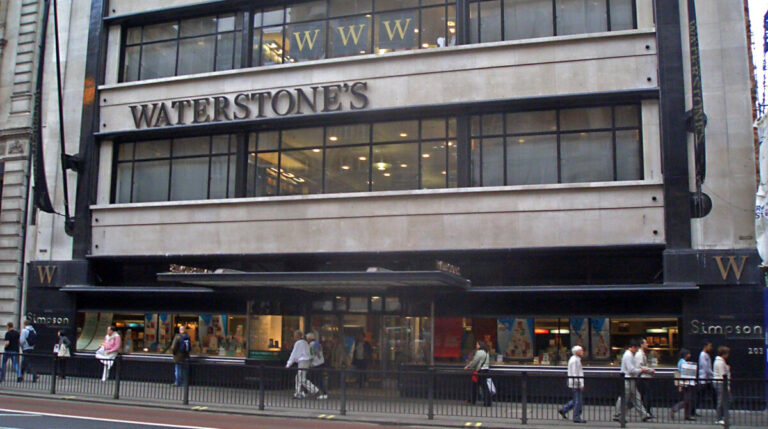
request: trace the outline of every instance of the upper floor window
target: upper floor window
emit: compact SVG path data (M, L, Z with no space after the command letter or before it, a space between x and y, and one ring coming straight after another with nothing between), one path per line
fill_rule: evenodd
M470 0L469 11L469 43L488 42L506 40L513 40L560 35L579 34L630 29L635 28L635 0Z

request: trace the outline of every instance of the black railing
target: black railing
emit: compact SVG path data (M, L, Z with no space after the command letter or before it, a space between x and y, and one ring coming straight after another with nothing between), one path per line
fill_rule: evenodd
M300 409L340 415L355 414L460 417L480 419L510 420L521 424L561 420L563 405L573 397L565 373L490 371L490 377L497 391L488 404L485 399L488 389L473 383L471 374L465 371L430 368L393 371L365 371L350 369L313 368L305 370L231 362L187 361L180 368L184 377L179 386L175 385L175 364L167 359L133 357L99 360L87 354L61 358L45 354L25 354L17 357L30 360L31 369L19 382L8 358L4 383L0 383L0 392L32 392L45 395L88 397L237 409ZM582 419L592 422L615 422L622 427L648 417L636 408L633 400L622 400L636 389L641 393L643 407L653 415L651 422L681 425L710 425L721 419L724 427L735 426L768 427L768 379L698 380L676 379L659 375L651 378L625 379L618 373L584 376ZM685 420L694 412L696 420ZM565 417L575 418L571 410Z

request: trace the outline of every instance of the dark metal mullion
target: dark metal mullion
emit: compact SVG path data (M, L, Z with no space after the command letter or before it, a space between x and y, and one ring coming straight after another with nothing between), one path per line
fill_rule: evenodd
M368 188L369 192L372 192L373 178L373 124L368 122L369 132L369 138L368 142L369 152L368 162L369 168L369 173Z
M169 161L169 171L168 175L169 179L168 186L166 201L171 201L172 179L173 162L174 158L173 155L173 151L175 143L175 139L170 139L169 158L168 163Z
M639 156L641 172L641 178L645 180L644 155L644 142L642 128L643 130L642 124L643 126L642 119L642 104L638 104L638 108L637 119L639 124L637 129L638 133L639 145Z
M181 30L180 20L177 20L176 22L178 26L176 40L176 51L175 53L176 55L174 72L174 76L178 76L178 65L180 46L180 42L181 38L180 34Z
M417 168L418 168L417 173L418 180L417 181L417 189L423 189L422 178L422 146L423 142L422 133L422 121L418 119L417 144L417 155L418 159Z
M444 118L444 127L446 139L444 143L445 145L445 180L444 187L449 189L450 185L450 179L449 181L450 173L450 147L448 143L450 142L449 122L449 118Z
M562 153L561 144L560 119L561 109L556 109L556 129L557 161L556 159L557 165L557 183L562 183L562 162L561 151Z
M612 31L611 18L611 9L610 11L611 5L611 0L605 0L606 10L607 24L606 29L607 27L607 31Z
M139 48L138 68L137 77L137 81L141 80L142 76L141 75L142 69L141 65L142 65L143 50L144 46L143 40L144 26L141 27L141 32ZM126 35L127 37L127 33L126 31Z
M477 6L477 16L478 30L477 35L478 39L478 43L482 43L483 41L481 37L482 33L482 11L481 13L482 7L482 0L475 2ZM482 130L482 125L481 128Z
M330 56L330 40L332 35L330 29L330 19L331 21L330 12L330 0L326 0L326 16L324 19L326 25L325 33L326 35L324 56L327 60ZM324 182L322 183L323 188L324 190ZM323 141L323 145L326 143ZM323 133L325 134L325 130Z
M134 190L135 172L136 164L135 159L136 147L137 143L135 142L134 141L133 146L131 161L131 177L129 198L129 202L134 202L133 198Z
M616 121L616 106L611 106L611 120L612 130L611 134L612 138L612 146L613 176L614 181L618 180L618 158L616 135L616 131L615 127Z
M507 140L506 117L507 113L501 113L502 121L503 121L502 126L503 135L502 139L503 149L503 167L504 185L508 185L508 173L507 168L508 164L507 151Z
M557 36L558 35L557 26L557 6L556 4L557 0L551 0L552 2L552 14L553 36Z
M321 152L322 161L321 162L321 194L326 194L326 152L327 130L327 126L322 127L323 131L322 133Z
M214 136L208 136L209 142L208 165L207 193L207 199L210 199L211 195L212 168L213 154L213 140ZM228 185L228 180L227 181L227 187L225 187L225 195ZM228 146L227 150L229 150L229 141ZM227 172L229 167L227 166ZM228 179L228 174L226 178ZM228 157L227 160L228 162Z
M214 38L214 47L213 64L212 71L218 71L217 68L218 41L218 38L221 33L218 32L218 26L219 16L217 13L216 18L216 32L213 34ZM201 37L205 37L207 36L203 36ZM234 44L234 40L233 38L233 42ZM234 67L234 63L233 61L233 65ZM236 22L235 25L236 27ZM202 36L197 36L200 37Z
M287 48L286 44L287 26L287 15L286 11L287 7L282 5L283 22L282 20L282 44L281 49L282 53L280 54L281 58L281 64L284 64L286 55ZM278 179L280 172L278 170Z
M480 187L484 186L484 176L483 151L484 147L483 124L483 115L477 115L478 119L478 131L479 155L479 163L478 167L479 171L479 177ZM471 119L470 117L470 138L471 136Z
M276 191L275 195L277 196L281 195L281 176L282 170L281 166L283 149L282 151L282 130L278 130L278 155L277 172ZM285 49L282 50L285 52Z
M253 38L254 28L253 21L254 9L252 8L245 11L239 11L238 14L243 17L243 27L241 35L240 33L241 45L241 59L239 68L244 68L252 66L253 54ZM260 42L258 46L262 46ZM233 65L234 63L234 56L233 58Z
M632 0L632 4L631 5L632 9L633 29L637 29L638 25L637 18L637 4L636 0Z
M500 2L500 15L501 21L500 26L501 24L500 30L501 40L506 40L505 27L505 20L504 7L505 1L503 0L499 0Z

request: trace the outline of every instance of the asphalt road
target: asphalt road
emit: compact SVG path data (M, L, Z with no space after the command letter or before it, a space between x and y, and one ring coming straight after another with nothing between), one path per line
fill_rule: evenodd
M111 429L143 429L174 428L197 429L237 429L248 428L271 429L329 429L333 428L348 429L394 428L395 426L343 422L331 419L326 416L310 419L265 417L155 408L91 403L72 400L54 400L5 396L0 396L0 429L102 429L107 427Z

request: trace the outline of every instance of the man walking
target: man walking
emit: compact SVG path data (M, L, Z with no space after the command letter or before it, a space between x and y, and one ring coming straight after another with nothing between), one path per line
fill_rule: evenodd
M582 346L577 345L572 348L572 355L569 360L567 373L568 377L568 386L572 391L573 398L558 411L563 418L567 420L567 413L573 408L573 419L574 423L586 424L587 422L581 418L583 403L584 377L583 369L581 360L584 353Z
M183 386L187 375L187 360L188 362L191 346L191 341L189 336L186 332L186 328L183 325L179 327L179 333L174 338L171 348L175 364L174 367L174 373L175 379L174 386Z
M696 399L692 408L692 416L696 416L696 409L700 406L704 407L704 400L707 395L711 395L713 407L715 407L717 403L717 394L713 386L712 381L714 375L710 353L713 347L711 342L705 339L702 343L702 348L698 360L698 391Z
M731 381L731 369L727 362L729 356L730 348L726 346L719 346L717 352L717 356L714 363L714 377L716 381L713 383L717 390L716 424L725 425L727 420L728 410L724 402L730 401Z
M20 333L14 329L14 324L11 322L7 322L7 331L4 337L4 352L1 366L0 367L0 381L4 381L5 372L7 361L11 360L12 367L17 377L17 381L20 382L23 380L20 369L18 360Z
M309 380L319 387L320 392L316 399L323 400L327 399L327 392L326 373L325 369L326 365L323 352L323 348L319 341L316 340L314 334L311 332L306 334L306 340L308 341L311 359L310 364L312 370L308 373Z
M32 361L33 357L31 355L34 351L36 343L37 334L30 320L24 320L24 328L21 333L20 339L20 343L22 351L21 372L22 381L25 373L28 372L33 375L33 382L38 382L38 375L35 369Z
M303 390L313 395L318 392L318 388L307 379L307 370L310 366L311 358L309 346L303 334L299 329L294 332L294 343L292 351L285 368L289 368L295 363L297 363L298 371L295 377L295 393L293 396L294 399L301 399L307 397Z
M631 404L638 413L642 415L643 422L647 421L654 417L645 410L640 396L637 390L637 385L636 378L647 371L637 366L634 357L640 346L640 341L637 339L632 339L628 348L623 355L621 365L621 371L624 375L624 397L627 401L627 407ZM614 421L621 421L622 411L622 407L621 396L616 401Z
M647 340L643 338L639 349L634 356L636 366L644 370L639 379L637 388L644 406L649 415L653 416L651 408L651 396L650 379L655 372L655 369L650 368L647 355L648 351L648 345Z

